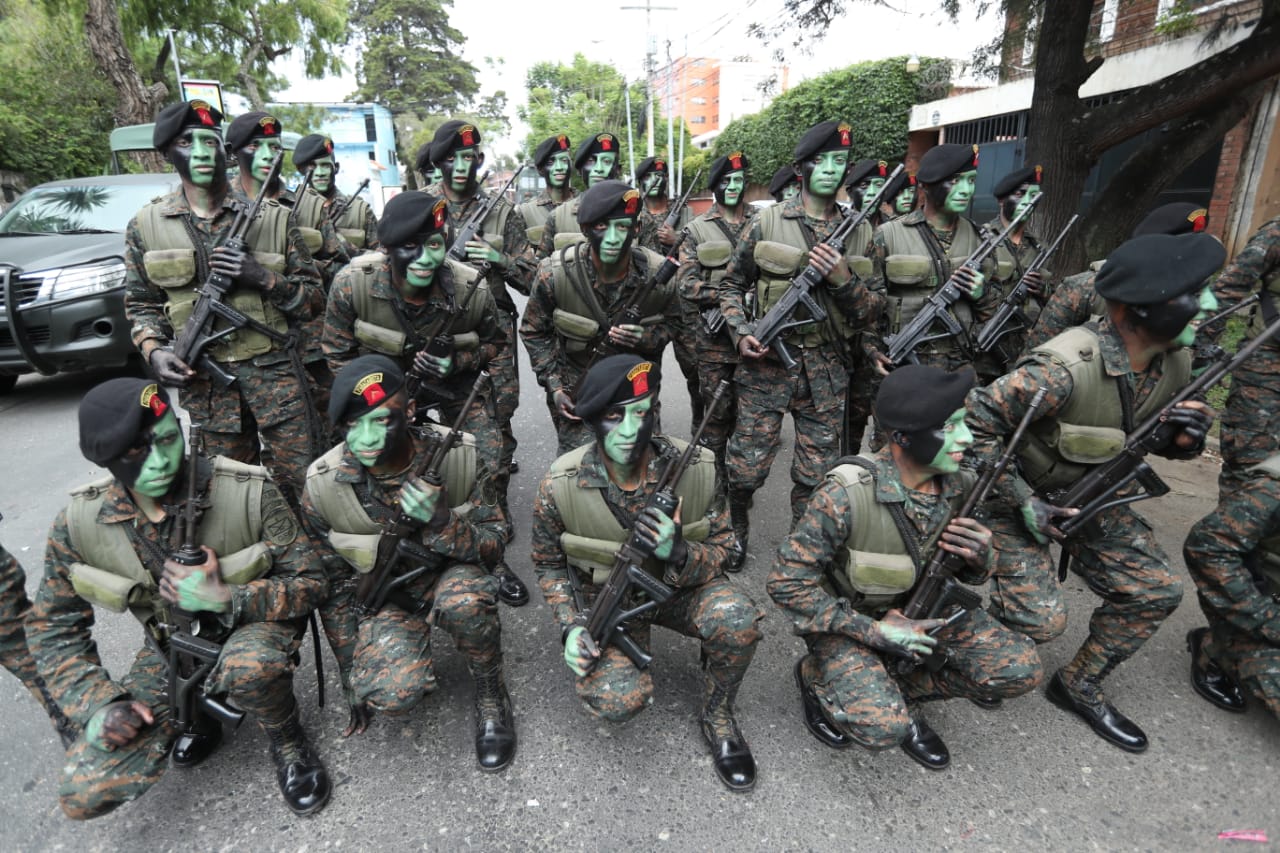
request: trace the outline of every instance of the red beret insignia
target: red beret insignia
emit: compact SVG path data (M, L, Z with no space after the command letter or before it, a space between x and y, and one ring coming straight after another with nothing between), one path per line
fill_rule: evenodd
M464 125L458 131L463 147L469 147L475 144L474 138L475 128L469 125Z
M888 171L887 166L887 162L881 159L878 163L878 171L880 177L887 177Z
M656 159L654 165L654 171L666 171L667 165L665 161L661 159Z
M601 151L608 151L612 150L613 142L613 135L605 133L598 136L597 139Z
M743 159L743 155L742 152L734 152L727 156L732 171L741 170L743 167L742 163Z
M837 130L840 140L840 145L844 147L851 147L851 126L847 124L843 123L838 126Z
M974 153L972 164L974 168L978 167L979 163L979 148L978 144L973 144L973 155Z
M328 154L332 154L334 149L332 140L328 138L325 139L324 148Z
M632 383L633 396L637 397L649 393L649 374L653 366L652 362L641 362L633 367L626 375L627 379Z
M1042 183L1043 167L1038 164L1035 167L1035 183L1038 184Z
M140 405L144 408L148 408L156 418L161 416L167 411L168 407L164 400L159 396L158 387L155 383L146 386L143 390L140 399Z
M560 150L568 150L570 146L569 141L566 135L561 134L557 136L557 143Z
M908 172L908 181L910 186L916 186L917 182L917 178L915 172Z
M634 215L638 212L640 203L639 193L634 189L628 189L623 196L624 210L625 214L629 216Z
M275 136L279 135L279 126L276 119L270 116L265 116L259 120L263 136Z
M432 210L432 219L434 229L438 230L444 227L447 215L447 202L442 197L435 205Z
M1203 208L1199 208L1189 213L1187 219L1193 223L1193 232L1203 232L1207 226L1207 210Z
M388 396L381 384L384 378L382 372L377 372L365 376L356 384L353 390L353 395L362 397L368 406L375 407Z
M196 114L199 120L202 124L210 127L215 126L215 122L210 112L211 108L209 104L202 100L195 100L190 103L190 107Z

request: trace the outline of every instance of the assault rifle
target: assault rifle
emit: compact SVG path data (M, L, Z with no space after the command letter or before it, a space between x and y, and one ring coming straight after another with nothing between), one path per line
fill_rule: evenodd
M471 289L452 313L443 318L435 333L429 337L421 351L438 358L450 356L455 353L455 342L453 330L456 324L466 313L472 300L483 285L483 277L488 265L481 264L478 275ZM405 375L407 393L410 399L414 399L422 388L429 389L436 399L447 401L456 400L456 396L446 388L430 381L417 367L416 362Z
M1197 372L1207 365L1221 356L1224 351L1216 342L1219 333L1206 334L1209 329L1235 313L1253 305L1261 300L1261 294L1255 293L1227 308L1222 310L1201 322L1196 331L1196 342L1193 361L1193 373Z
M511 177L498 192L488 195L484 202L471 213L460 227L455 230L455 238L448 250L448 257L460 262L468 263L466 247L468 242L476 239L482 228L483 224L499 202L503 200L507 191L526 167L522 165L513 172ZM479 183L483 183L483 177Z
M359 194L367 188L370 182L370 178L364 178L353 193L340 201L331 208L327 217L329 222L335 224L339 221L356 199Z
M421 522L401 510L384 528L379 539L376 561L372 570L360 578L355 594L356 606L367 615L377 614L389 601L410 614L420 613L427 605L427 601L410 596L406 590L408 584L431 571L441 562L438 556L431 553L413 538L423 526ZM477 396L489 378L488 371L481 371L449 432L435 440L408 479L420 477L433 486L443 486L441 471L448 453L461 438L462 426ZM413 566L402 571L405 563Z
M1056 251L1067 234L1079 218L1079 214L1074 214L1052 243L1038 253L1026 270L1017 285L1006 295L999 308L978 332L975 343L978 352L990 352L1005 336L1030 327L1031 323L1021 308L1029 297L1028 277L1033 273L1040 271Z
M965 329L949 309L963 294L954 273L946 283L929 297L915 316L900 331L885 338L887 356L894 366L915 361L914 350L924 342L965 334ZM1044 196L1036 196L1013 218L1005 229L997 234L988 230L984 231L983 240L960 268L967 268L979 273L982 264L1025 220ZM946 331L936 334L929 334L935 323L941 323Z
M646 669L653 659L626 631L626 622L667 602L675 592L661 581L644 571L643 564L652 554L648 546L639 540L633 528L631 534L615 553L613 566L604 584L589 606L579 611L573 623L586 628L583 641L593 658L611 643L617 645L639 669ZM674 491L701 448L699 441L712 414L728 390L729 381L722 379L706 408L706 412L690 443L679 457L670 461L662 473L645 507L656 506L668 517L674 517L678 501ZM638 603L632 601L635 591L643 591L648 598ZM570 574L577 570L569 567Z
M172 621L168 626L167 651L155 649L167 663L168 698L172 717L180 732L189 733L196 730L201 715L237 728L244 718L244 712L225 702L206 693L204 689L205 680L216 664L222 649L221 645L198 636L201 624L198 615L183 611L174 604L170 614ZM201 430L200 425L192 424L190 428L187 479L188 492L181 519L183 535L182 545L169 558L183 566L197 566L206 562L206 555L197 543L199 453Z
M966 617L968 612L981 605L981 595L956 581L955 575L963 566L963 558L936 546L902 611L904 617L913 620L945 618L948 625ZM1017 449L1047 394L1047 390L1042 388L1036 392L1028 408L1001 455L993 465L986 466L972 489L952 518L971 518L982 505L994 484L1013 460ZM946 650L936 646L920 663L932 672L936 672L946 661ZM899 664L899 671L905 673L915 667L914 660L903 659Z
M753 334L762 347L772 348L785 367L792 368L796 363L782 339L787 330L814 322L823 322L827 317L827 312L813 297L811 292L826 276L810 263L793 281L777 302L755 324ZM900 163L893 171L873 200L856 213L845 212L843 220L823 243L843 254L845 241L854 230L878 210L887 189L906 167ZM801 304L807 309L809 317L799 320L792 318Z
M294 203L288 215L287 220L288 227L291 228L295 226L299 210L306 192L310 187L312 183L315 165L310 165L306 167L303 179L297 190L294 194Z
M1066 538L1080 534L1102 510L1165 495L1170 489L1144 458L1148 453L1166 447L1173 440L1172 429L1166 422L1169 413L1177 404L1200 396L1242 363L1264 343L1280 332L1280 319L1276 319L1232 356L1222 353L1197 377L1177 394L1165 407L1150 416L1130 433L1121 451L1109 461L1096 466L1069 488L1050 495L1048 501L1055 506L1080 509L1079 513L1062 521L1058 526ZM1120 494L1136 483L1143 490L1125 495ZM1064 574L1065 560L1059 574Z
M236 284L225 275L211 271L198 291L199 296L185 325L175 338L172 351L184 364L201 369L222 387L230 387L237 379L209 356L208 348L217 341L247 327L263 333L273 339L283 341L285 337L273 329L226 304L225 297ZM279 176L283 153L277 153L257 195L248 207L239 206L224 244L228 248L248 253L250 249L245 239L250 226L257 217L270 187ZM227 326L214 332L215 320L222 320Z
M666 227L674 229L678 222L681 214L687 204L702 173L700 168L695 175L687 190L671 208L663 223Z
M608 336L610 328L617 325L639 325L643 318L642 309L650 294L657 288L667 284L679 269L679 252L689 233L687 228L682 230L680 236L670 250L658 270L647 278L644 284L636 290L631 299L625 304L616 318L610 318L608 325L600 330L588 346L590 355L570 395L576 401L582 383L591 367L604 358L623 351L611 342Z

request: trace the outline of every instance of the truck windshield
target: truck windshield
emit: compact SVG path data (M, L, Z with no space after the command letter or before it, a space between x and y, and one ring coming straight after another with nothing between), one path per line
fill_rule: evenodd
M93 231L97 230L124 232L130 219L149 201L168 192L172 184L159 182L152 184L58 186L36 188L23 195L0 220L0 233L60 233Z

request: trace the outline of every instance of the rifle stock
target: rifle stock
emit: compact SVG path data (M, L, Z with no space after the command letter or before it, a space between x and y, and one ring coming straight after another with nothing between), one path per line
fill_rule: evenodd
M994 349L1002 338L1030 325L1027 316L1021 311L1029 296L1028 275L1041 270L1056 251L1070 230L1079 218L1079 214L1074 214L1057 236L1050 246L1040 251L1024 273L1018 283L1006 296L993 316L982 326L975 340L976 349L980 352L989 352Z
M335 224L342 218L358 196L370 183L370 178L364 178L352 194L348 196L331 208L327 218L330 223Z
M672 207L664 221L666 227L674 229L679 221L680 215L687 204L702 173L700 168L690 183L688 189Z

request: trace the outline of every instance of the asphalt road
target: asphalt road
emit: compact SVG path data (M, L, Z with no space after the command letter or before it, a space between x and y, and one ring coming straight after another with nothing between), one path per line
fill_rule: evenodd
M1159 850L1266 849L1266 845L1218 841L1222 830L1255 829L1280 838L1280 725L1255 704L1245 716L1221 712L1193 694L1184 634L1203 620L1192 593L1139 655L1107 680L1108 696L1146 729L1153 745L1146 755L1130 755L1099 740L1079 721L1049 704L1038 691L989 713L963 701L930 704L928 717L952 749L953 765L942 773L927 772L896 749L881 753L825 749L804 728L790 668L804 647L763 591L771 556L788 520L788 454L782 454L753 511L753 553L738 582L769 611L765 636L738 700L739 721L759 763L759 783L752 794L730 794L716 779L695 722L700 682L696 644L669 632L655 631L654 704L629 724L615 727L590 718L577 703L551 618L534 589L535 602L520 610L502 609L508 682L515 702L520 742L514 765L499 775L480 774L473 754L471 686L462 661L442 634L434 647L440 689L407 717L377 719L366 734L346 741L337 673L326 650L329 706L316 708L316 676L307 650L296 681L305 721L337 785L329 807L314 818L295 819L280 800L262 732L249 720L204 767L170 773L140 800L87 825L70 822L56 805L61 748L37 705L13 677L0 673L0 708L5 744L0 754L0 848L7 850L313 850L324 849L789 850L901 849L914 850ZM25 378L0 404L0 538L24 564L34 594L47 527L73 487L100 475L77 451L76 407L81 394L110 373L83 377ZM527 551L530 508L539 477L553 459L555 443L544 404L525 366L524 404L516 422L522 470L513 480L511 499L518 534L509 551L511 566L534 588ZM1174 492L1144 509L1180 570L1183 533L1216 501L1216 459L1158 464ZM122 674L142 640L131 617L103 614L95 631L103 659L112 672ZM1066 636L1041 650L1047 672L1068 660L1085 634L1094 599L1074 575L1067 581L1072 623ZM664 388L664 427L676 436L689 434L688 406L678 379Z

